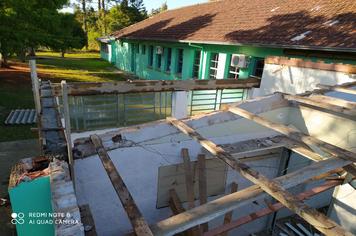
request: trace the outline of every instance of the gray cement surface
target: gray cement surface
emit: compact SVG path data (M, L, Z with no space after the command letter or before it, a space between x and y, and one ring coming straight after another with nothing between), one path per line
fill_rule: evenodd
M0 142L0 198L8 198L8 182L11 169L13 165L21 159L24 158L36 156L40 154L38 141L35 139L30 140L23 140L7 142ZM16 235L15 228L10 222L11 206L7 205L8 206L0 206L0 234L5 236L10 235Z

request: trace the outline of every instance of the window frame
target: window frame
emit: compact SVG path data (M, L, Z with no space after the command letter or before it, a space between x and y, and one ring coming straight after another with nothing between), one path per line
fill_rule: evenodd
M177 65L176 72L180 77L182 74L183 70L184 54L184 49L180 48L177 51Z
M170 73L172 68L171 69L172 65L172 48L168 47L169 48L164 48L164 51L167 51L165 63L165 66L164 71L168 73Z
M217 79L217 75L219 60L219 53L212 52L210 55L209 66L209 79ZM215 66L217 67L212 67L214 62L214 66ZM214 61L213 58L213 54L214 56ZM212 72L212 71L214 71L213 75Z
M202 51L200 50L195 50L194 55L193 66L193 70L192 74L193 78L199 78L200 71L200 67L201 61ZM197 52L198 54L199 52L199 58L198 56Z
M265 58L255 58L255 60L252 76L253 77L261 79L262 77L265 64ZM260 72L260 76L258 75L256 75L256 71L259 70ZM262 67L258 67L259 64L257 63L262 62Z
M154 52L154 47L153 45L149 45L148 60L148 65L149 67L153 67L154 55L153 56Z

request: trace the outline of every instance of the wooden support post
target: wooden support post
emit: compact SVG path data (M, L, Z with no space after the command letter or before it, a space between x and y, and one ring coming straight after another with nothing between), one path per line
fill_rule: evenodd
M34 99L35 107L37 115L37 122L40 123L39 118L39 117L41 113L41 109L40 94L40 89L39 80L37 74L36 63L35 59L30 59L29 62L30 70L31 74L32 88Z
M226 225L230 223L232 219L233 213L233 211L229 211L231 212L226 213L224 219L224 225ZM233 182L232 181L231 188L231 193L233 193L237 192L238 187L237 183ZM220 235L222 236L227 236L227 233L223 233L223 234Z
M352 162L356 162L356 158L354 153L338 147L320 140L296 130L286 126L282 124L275 123L268 120L245 110L237 107L229 107L229 111L235 114L255 122L266 127L281 133L298 142L304 143L309 146L314 146L321 149L334 156L343 159L348 160Z
M73 153L72 149L71 132L70 115L69 108L68 93L66 81L62 80L64 81L61 81L62 93L63 111L65 127L65 133L67 141L68 157L68 159L70 166L73 166ZM73 168L71 168L72 175L73 181L74 179L73 172Z
M101 139L96 135L90 136L92 143L93 143L101 161L106 171L117 194L125 210L132 225L133 229L137 236L144 236L153 235L147 223L143 217L141 213L124 182L113 163L102 144Z
M161 221L153 226L154 234L158 236L162 236L173 235L200 224L207 222L232 210L250 204L254 201L264 198L268 196L261 188L256 185L253 185L232 194L226 195L215 200L209 202L201 206L199 206L180 214ZM308 166L304 167L286 175L278 177L274 180L280 183L283 187L287 189L308 181L314 181L322 179L332 174L339 172L340 168L348 164L350 162L334 158L329 159L318 162L315 162Z
M199 154L197 160L198 158L198 166L199 186L199 195L200 205L207 203L207 189L206 170L206 162L205 155L203 154ZM202 231L203 232L207 232L209 228L208 227L208 223L205 223L201 225L200 228Z
M356 90L348 88L345 88L341 86L333 86L327 85L319 84L317 85L319 88L331 90L339 92L346 93L354 95L356 95Z
M339 105L331 104L330 102L328 103L327 104L326 100L320 100L315 98L311 98L293 95L284 94L283 97L286 99L290 101L294 101L299 103L309 105L314 107L321 108L332 111L338 113L347 114L345 115L355 116L356 114L356 110L354 109L350 109L350 108Z
M194 191L194 182L193 178L191 164L188 149L184 148L181 151L182 156L184 164L185 174L185 179L187 198L188 204L188 208L190 209L194 208L195 204L194 203L195 198Z
M212 236L226 234L227 232L240 226L251 222L257 219L277 211L285 207L280 203L274 203L276 204L272 204L266 208L259 210L253 214L248 215L235 220L229 223L215 228L204 234L204 236ZM319 186L312 189L306 191L297 195L298 199L301 200L307 199L311 197L341 184L342 184L342 179L338 180L331 180Z
M264 191L270 195L311 224L312 225L321 232L325 234L338 236L343 235L352 235L323 214L300 201L292 194L285 190L285 188L278 182L274 180L271 180L247 165L235 159L226 151L211 141L206 139L203 137L193 129L181 121L171 118L166 119L174 126L198 142L208 151L237 171L244 177L260 187Z

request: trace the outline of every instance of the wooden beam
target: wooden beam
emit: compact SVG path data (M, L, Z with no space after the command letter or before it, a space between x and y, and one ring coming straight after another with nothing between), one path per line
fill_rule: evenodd
M182 158L183 158L185 173L185 181L187 198L188 204L188 208L190 209L194 208L195 204L194 203L195 198L194 191L194 183L193 176L189 154L188 149L184 148L181 151Z
M339 92L346 93L354 95L356 95L356 91L355 89L347 88L341 86L337 86L339 85L333 86L327 85L321 84L316 85L320 88L325 89L331 90Z
M199 154L197 158L198 159L198 163L199 189L199 195L200 205L206 204L207 202L207 189L206 170L206 162L205 155L203 154ZM208 227L208 223L205 223L200 226L202 232L207 232L209 228Z
M279 183L277 181L271 180L247 165L235 159L226 151L211 141L206 139L203 137L193 129L181 121L171 118L166 119L174 126L201 144L204 148L231 167L240 173L244 177L260 187L266 192L284 205L304 219L309 223L319 230L319 231L328 235L352 235L323 214L300 201L292 194L285 190L283 186Z
M152 227L154 234L158 236L168 235L172 235L209 221L215 219L215 218L235 209L250 204L254 201L262 199L268 196L259 186L253 185L232 194L226 195L202 205L189 210L183 213L166 219L159 222ZM280 183L283 187L287 189L309 181L316 181L326 177L325 172L329 175L339 172L340 168L348 164L350 162L334 158L329 159L318 162L315 162L308 166L299 169L286 175L278 177L274 180Z
M283 97L288 100L290 101L294 101L302 104L309 105L314 107L321 108L332 111L338 113L346 114L347 115L354 116L356 115L356 111L355 107L350 108L343 106L330 103L327 99L321 99L309 97L303 97L301 96L284 94ZM350 102L348 106L352 106Z
M218 80L145 80L139 80L116 82L91 83L86 82L68 83L68 94L72 96L104 94L130 93L143 92L151 92L174 91L208 90L225 89L246 89L260 86L260 79L250 78L249 79L239 80L230 79ZM55 93L59 95L57 86L53 86Z
M170 189L169 191L170 199L169 201L170 207L174 215L176 215L185 212L185 208L183 206L175 189ZM187 230L181 235L193 236L197 234L198 233L198 229L197 227L193 227L193 228Z
M170 189L169 192L170 199L169 201L170 207L174 215L180 214L181 213L185 211L184 207L182 205L181 200L180 200L178 195L175 190L176 189Z
M316 94L312 94L307 98L314 100L324 102L330 104L336 105L337 106L344 107L348 109L356 109L356 102L349 101L339 98L323 95Z
M232 219L233 213L233 211L229 211L231 212L226 213L224 217L224 220L223 225L226 225L230 223ZM231 193L233 193L237 192L238 187L237 183L233 182L232 181L231 188ZM222 233L221 236L227 236L227 233Z
M245 110L237 107L229 107L229 111L235 114L255 122L266 127L281 133L298 142L304 143L309 146L315 146L338 158L348 160L352 162L356 162L355 153L348 151L331 144L322 141L311 136L305 134L292 128L286 126L282 124L275 123L268 120Z
M106 171L117 194L127 214L133 228L133 229L137 236L144 236L153 235L147 223L143 217L141 213L124 182L113 163L108 154L104 148L101 139L96 135L92 135L90 136L92 143L93 143L101 161Z
M271 205L266 208L259 210L252 214L239 218L221 226L219 226L205 233L204 236L211 236L225 234L227 235L227 232L240 226L251 222L257 219L277 211L285 207L280 203L276 203ZM330 189L343 183L341 178L340 180L329 180L323 184L319 186L313 188L297 195L297 198L300 200L308 199L311 197Z

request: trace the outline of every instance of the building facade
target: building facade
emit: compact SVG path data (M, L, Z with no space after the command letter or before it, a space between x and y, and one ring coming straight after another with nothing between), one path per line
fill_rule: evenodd
M273 56L281 56L291 58L300 58L313 61L323 61L327 63L339 63L356 64L356 43L352 36L350 25L355 19L352 6L345 4L349 1L325 1L321 4L303 0L294 5L290 2L280 3L270 0L262 6L256 2L252 2L250 7L240 1L224 0L191 6L165 12L114 33L110 36L100 40L102 58L109 61L119 69L132 73L143 79L173 80L182 79L222 79L227 78L242 79L250 77L262 77L265 58ZM261 11L257 17L252 17L255 7ZM339 31L340 27L347 31ZM238 8L239 16L235 15Z

